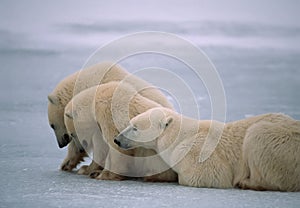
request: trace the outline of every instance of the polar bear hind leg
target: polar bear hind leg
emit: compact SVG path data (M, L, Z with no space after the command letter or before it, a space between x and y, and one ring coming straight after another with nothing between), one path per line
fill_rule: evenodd
M239 186L243 188L258 190L287 191L300 191L300 181L299 177L300 173L300 158L299 154L300 148L300 123L292 119L288 119L282 122L276 123L261 121L251 126L247 131L243 146L243 157L246 161L250 170L250 174L248 178L245 178L240 181Z

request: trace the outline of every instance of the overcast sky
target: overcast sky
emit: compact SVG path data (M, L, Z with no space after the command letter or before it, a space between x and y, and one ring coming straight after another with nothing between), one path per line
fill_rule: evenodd
M65 34L63 29L72 24L83 24L87 25L97 23L105 23L113 28L118 26L118 22L127 21L142 21L173 22L183 27L183 21L207 21L252 23L289 26L297 31L300 26L299 20L300 16L299 10L300 6L300 1L296 0L180 0L151 0L147 1L135 0L88 0L90 1L78 0L44 1L36 0L1 0L0 7L0 46L14 45L19 48L20 44L43 47L51 47L52 43L59 41L63 44L69 41L73 43L71 38L76 38L76 43L83 44L79 39L80 38L84 41L88 40L94 45L99 42L99 38L96 40L84 36L78 37L72 37L80 31ZM109 41L113 37L109 36L105 41ZM126 27L126 22L122 27ZM153 30L161 30L161 28L155 29ZM106 39L102 35L101 39Z
M0 8L0 24L1 29L22 30L29 30L35 27L49 27L49 24L53 24L67 22L93 22L105 20L166 20L170 21L199 20L246 21L265 23L289 25L299 25L299 16L300 1L294 0L199 0L169 0L165 1L161 0L142 1L138 0L119 1L115 0L106 1L96 0L92 1L74 0L50 1L28 0L2 0Z

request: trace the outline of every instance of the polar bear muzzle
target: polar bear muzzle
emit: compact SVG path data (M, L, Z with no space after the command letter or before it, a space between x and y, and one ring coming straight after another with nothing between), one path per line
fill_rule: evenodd
M69 135L68 134L64 134L62 138L59 140L57 140L58 142L59 147L62 148L66 146L70 143L71 139Z
M123 135L124 134L120 134L114 139L114 143L118 145L120 148L124 149L128 149L132 148L129 143L130 143L130 140Z

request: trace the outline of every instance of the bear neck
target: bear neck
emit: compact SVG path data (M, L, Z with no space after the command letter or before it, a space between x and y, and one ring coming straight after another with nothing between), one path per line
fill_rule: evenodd
M159 154L165 152L166 157L170 156L172 154L168 154L170 153L184 140L189 138L192 136L196 135L199 130L199 121L191 118L180 115L176 113L173 119L172 123L158 139L157 138L156 150Z
M54 90L57 91L53 94L56 94L59 100L60 104L60 105L63 108L67 105L74 95L74 90L75 84L77 77L78 73L75 73L69 76L59 83L58 87Z
M149 99L139 94L136 94L132 100L131 99L130 106L130 112L132 112L131 116L132 115L134 115L130 118L132 118L140 114L145 112L150 109L157 107L161 107L161 105L152 100Z

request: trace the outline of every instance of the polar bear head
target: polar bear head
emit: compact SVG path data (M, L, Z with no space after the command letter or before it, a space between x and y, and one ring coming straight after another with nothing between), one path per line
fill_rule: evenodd
M67 132L70 137L74 142L76 146L80 152L84 152L87 147L87 145L85 145L83 146L80 142L78 138L78 136L76 132L76 128L75 126L76 124L79 125L79 121L77 119L77 115L76 111L73 110L73 103L71 100L65 108L64 121L64 123L66 127ZM87 144L88 143L84 142L85 143ZM74 119L75 117L75 121Z
M54 95L49 95L48 98L48 118L50 127L54 130L57 140L58 144L60 148L65 147L71 140L71 139L67 132L64 122L64 109L65 105L62 105L60 100L59 97L58 97Z
M163 136L165 132L169 129L171 124L172 124L173 118L169 113L170 109L165 108L161 107L157 107L149 110L135 117L130 121L130 125L123 130L115 139L114 142L119 146L124 149L129 149L139 147L143 147L151 149L156 149L156 144L158 139Z

